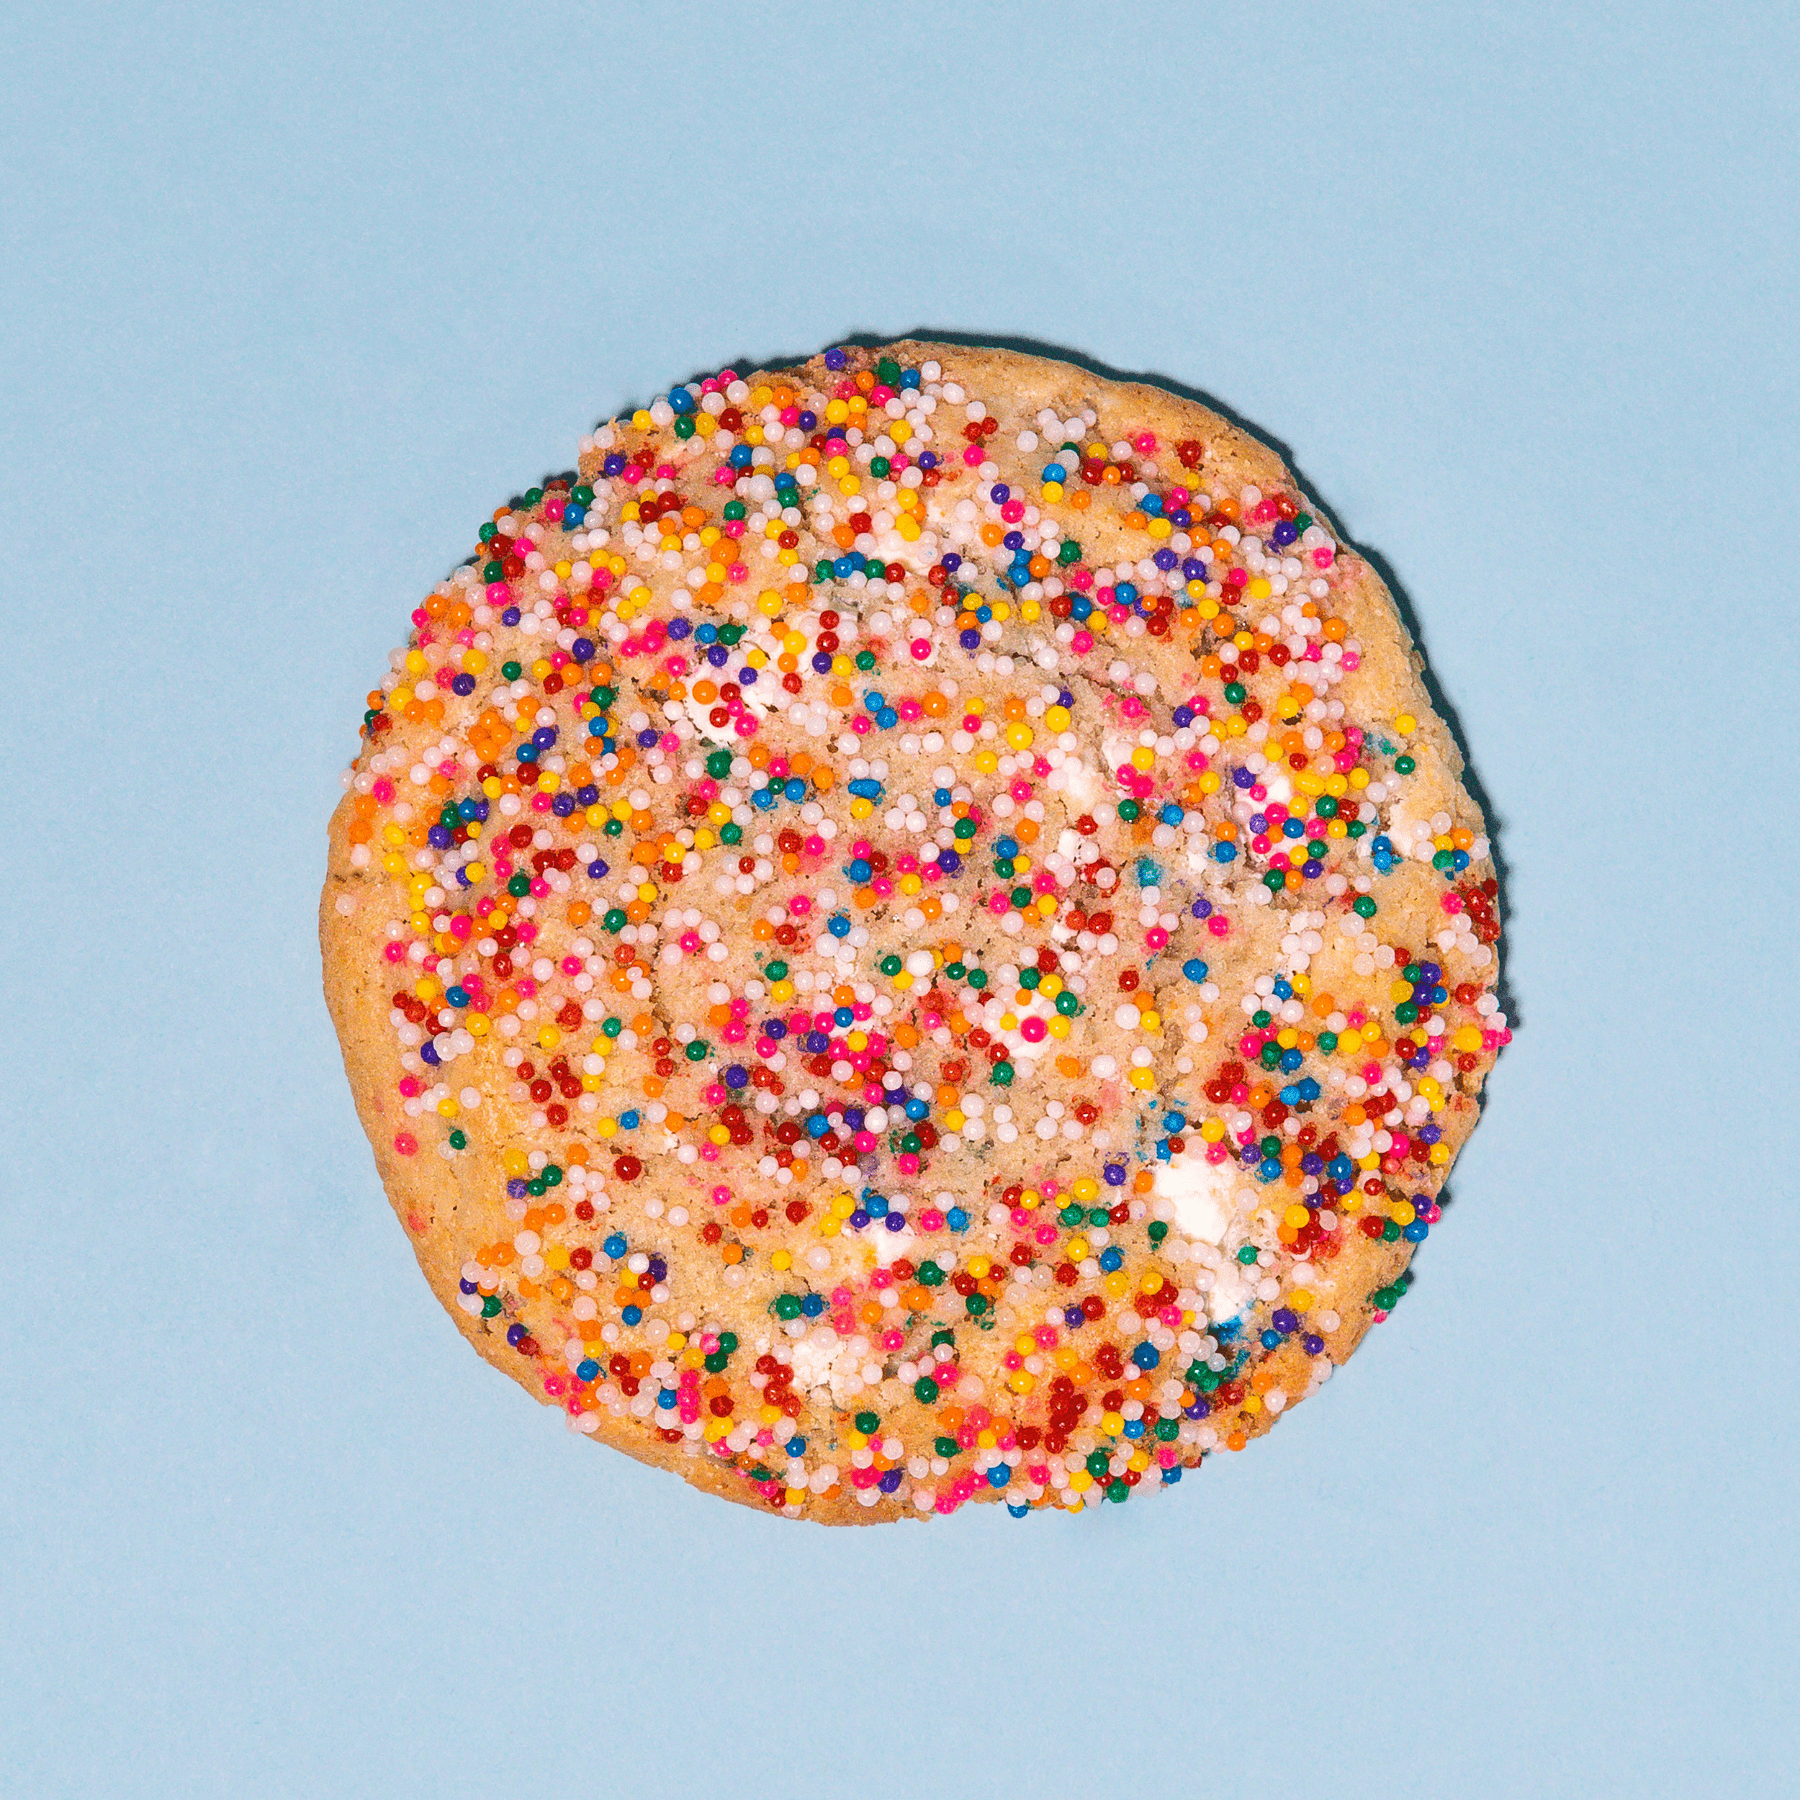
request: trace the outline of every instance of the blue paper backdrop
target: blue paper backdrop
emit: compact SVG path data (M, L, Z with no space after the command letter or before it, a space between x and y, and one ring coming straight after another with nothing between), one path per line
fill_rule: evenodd
M4 20L0 455L7 593L4 1117L0 1121L0 1791L36 1796L997 1794L1730 1796L1792 1792L1795 1548L1794 1147L1796 31L1791 7L401 7L15 9ZM920 327L1034 337L1203 388L1290 446L1310 487L1401 580L1470 744L1510 869L1509 979L1521 1025L1406 1305L1326 1392L1246 1457L1219 1459L1167 1497L1077 1521L983 1512L931 1527L826 1534L725 1507L572 1438L456 1341L378 1192L320 997L312 918L327 817L366 689L414 602L500 496L558 466L598 415L697 369Z

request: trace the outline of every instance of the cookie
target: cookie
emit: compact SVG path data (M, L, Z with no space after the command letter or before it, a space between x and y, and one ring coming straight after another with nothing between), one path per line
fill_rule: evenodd
M948 1514L973 1501L1079 1509L1177 1484L1210 1453L1239 1450L1320 1386L1400 1300L1508 1022L1496 999L1497 887L1487 834L1390 594L1266 447L1193 402L1014 353L909 342L692 382L582 439L578 467L496 510L464 564L425 596L368 705L330 837L321 922L326 993L382 1179L427 1278L475 1349L581 1431L726 1498L829 1524Z

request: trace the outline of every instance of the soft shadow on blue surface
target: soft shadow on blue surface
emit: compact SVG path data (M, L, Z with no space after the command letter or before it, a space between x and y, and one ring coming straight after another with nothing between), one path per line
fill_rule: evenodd
M1318 8L1268 24L1235 9L402 9L337 5L274 18L220 5L9 18L0 455L14 652L5 711L8 1032L0 1072L0 1530L0 1793L35 1796L427 1794L582 1789L609 1796L756 1796L831 1780L861 1793L1429 1796L1779 1794L1791 1788L1795 1577L1792 1124L1795 417L1795 24L1786 10ZM415 600L501 496L567 459L596 416L727 357L907 331L919 321L1054 345L1204 393L1278 444L1405 597L1508 858L1508 979L1523 1017L1405 1307L1273 1437L1155 1499L1079 1520L971 1515L932 1525L827 1534L723 1507L574 1438L468 1352L423 1285L375 1182L319 993L313 914L328 814L366 690Z

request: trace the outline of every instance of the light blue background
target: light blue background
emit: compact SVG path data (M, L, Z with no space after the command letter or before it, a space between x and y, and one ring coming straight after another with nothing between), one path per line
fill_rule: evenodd
M871 1794L1745 1795L1793 1792L1795 1541L1794 1159L1796 36L1791 8L1606 6L475 9L358 5L11 11L5 31L2 483L7 607L3 1306L0 1321L0 1789L9 1795ZM379 1194L320 997L313 921L324 834L365 691L414 602L498 499L567 460L594 418L695 370L931 326L1042 339L1206 390L1292 447L1307 483L1403 582L1495 813L1510 872L1509 981L1521 1023L1408 1302L1323 1395L1247 1457L1216 1459L1172 1496L1078 1521L981 1513L934 1526L829 1534L726 1508L572 1438L456 1341Z

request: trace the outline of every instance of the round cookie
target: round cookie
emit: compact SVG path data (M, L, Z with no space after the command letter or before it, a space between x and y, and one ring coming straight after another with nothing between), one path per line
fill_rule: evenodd
M1496 884L1485 830L1390 596L1268 449L1196 404L1045 359L913 341L692 382L581 440L579 468L495 511L466 563L425 597L368 706L331 835L321 920L326 992L382 1179L428 1279L478 1351L585 1432L727 1498L831 1524L948 1513L973 1500L1078 1508L1176 1483L1210 1451L1239 1449L1322 1383L1398 1300L1508 1024L1496 1001Z

